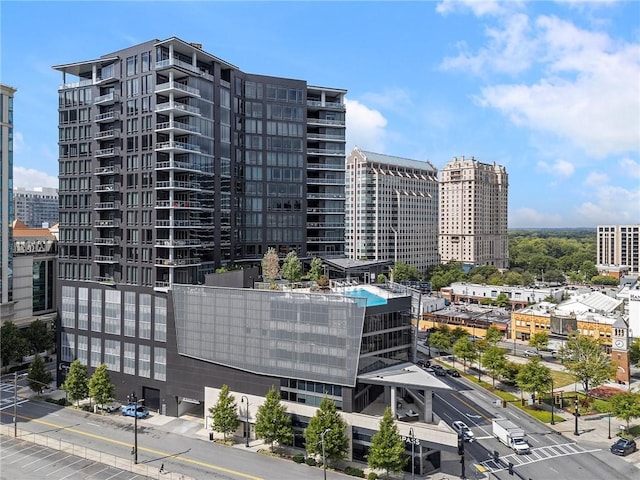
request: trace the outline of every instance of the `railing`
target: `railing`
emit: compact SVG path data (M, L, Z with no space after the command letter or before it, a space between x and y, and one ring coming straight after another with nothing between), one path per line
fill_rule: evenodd
M189 163L175 160L171 161L157 162L155 166L156 171L158 169L173 168L194 171L201 171L196 165Z
M201 202L197 201L171 201L167 200L165 201L157 201L155 206L158 208L172 208L170 207L179 208L201 208Z
M167 103L157 104L155 111L159 112L167 110L178 110L200 115L200 109L189 105L178 102L165 102Z
M344 243L344 237L307 237L307 241L310 242L337 242Z
M161 181L156 183L156 188L169 188L190 189L201 189L201 184L197 182L172 181L171 181Z
M333 125L344 126L346 121L342 120L334 120L326 119L312 118L308 118L306 123L314 124L329 125Z
M193 95L200 96L200 90L177 82L168 82L162 84L156 85L155 90L156 93L163 90L174 89L180 90Z
M191 132L196 133L200 133L198 128L189 124L182 122L174 121L172 122L164 122L156 124L156 131L160 130L173 129L177 129Z
M120 167L119 166L111 165L112 166L96 167L94 171L95 175L106 174L110 174L119 173L120 169Z
M156 62L156 70L173 66L179 67L197 74L202 76L212 81L214 77L210 74L191 64L182 61L175 58L170 59L162 60Z
M63 440L59 437L55 438L38 433L31 432L18 428L17 437L21 442L25 442L62 452L90 461L133 473L135 477L141 476L155 479L172 480L195 480L194 478L179 472L168 471L160 473L158 466L154 464L139 463L135 464L129 453L129 445L122 446L123 454L130 458L125 458L112 454L89 448L83 445L77 445ZM3 437L14 438L14 425L0 425L0 433ZM168 282L157 282L155 283L166 283L168 288ZM107 277L95 277L99 278L109 278Z
M341 229L345 228L344 224L331 223L323 222L307 222L307 228L330 228Z
M157 258L155 264L158 266L181 266L198 264L202 263L200 258L193 258L171 259L167 259Z
M119 190L119 186L115 184L101 184L103 185L98 185L94 186L94 192L104 192L117 191Z
M309 162L307 163L307 167L308 169L319 170L332 170L345 171L345 167L344 163L338 164L325 164L327 163L322 164L318 163Z
M97 157L115 156L119 156L120 154L120 150L121 149L112 147L113 148L100 149L95 152L94 156Z
M95 256L94 257L94 261L98 263L115 263L119 261L115 256L97 255Z
M96 238L94 239L93 240L93 244L96 245L116 245L115 238Z
M307 105L312 107L316 107L337 108L342 110L346 110L346 105L342 103L334 102L326 102L311 100L307 100Z
M345 194L325 193L307 193L307 198L312 199L345 199Z
M119 131L112 129L103 131L97 132L94 135L94 139L99 140L99 139L108 138L115 136L117 132L119 135Z
M99 210L118 209L120 208L119 201L118 203L114 202L99 202L101 203L97 203L94 205L94 209Z
M343 135L328 134L312 133L308 133L307 138L310 140L318 139L319 140L326 140L345 141L345 136Z
M77 82L73 82L62 84L57 88L60 90L74 88L93 85L93 81L92 79L88 79L86 80L82 80Z
M345 151L326 149L308 149L307 152L308 155L338 155L345 156Z
M156 227L201 227L202 223L198 220L179 220L173 219L175 220L156 220Z
M119 101L119 95L113 92L111 92L111 93L96 97L94 100L94 104L98 104L108 102L114 102Z
M116 219L105 219L103 220L95 220L94 222L94 226L97 227L118 227L120 224L120 220Z
M345 181L345 179L344 178L340 179L336 179L314 178L307 178L307 184L324 185L344 185Z
M95 121L100 122L98 121L102 121L114 119L114 120L119 118L119 112L112 111L110 112L106 112L95 116Z
M309 213L340 213L344 214L346 210L339 208L308 208L307 211Z
M162 240L160 239L156 241L155 247L183 247L198 246L203 243L199 240L195 239L173 240L166 240L168 239Z
M200 146L195 144L191 144L183 142L173 141L168 141L166 142L160 142L156 144L155 149L156 151L160 150L169 149L180 149L189 151L200 152Z

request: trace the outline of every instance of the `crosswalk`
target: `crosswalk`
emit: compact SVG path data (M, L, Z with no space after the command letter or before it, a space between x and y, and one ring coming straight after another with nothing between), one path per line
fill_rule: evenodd
M532 449L530 454L524 455L511 454L502 456L496 462L493 458L480 463L486 472L496 472L507 469L510 462L515 467L564 456L589 453L601 450L599 449L588 449L576 443L567 443L565 444L559 444L540 447Z
M10 408L13 408L15 399L15 394L14 383L0 382L0 411ZM18 400L17 404L25 403L29 400L21 398L18 390ZM20 390L21 386L17 389Z

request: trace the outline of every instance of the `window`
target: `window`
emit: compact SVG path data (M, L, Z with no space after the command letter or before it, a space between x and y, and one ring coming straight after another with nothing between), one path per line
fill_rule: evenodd
M91 316L91 331L98 332L102 332L102 290L98 289L92 289Z
M136 331L135 327L136 303L136 296L135 292L125 292L124 317L124 336L131 337L135 337ZM126 249L129 251L134 249Z
M167 331L166 318L167 313L166 300L165 298L156 297L155 302L154 334L154 340L160 342L166 342L166 335Z
M91 367L98 367L102 362L101 338L97 338L93 337L91 340Z
M166 348L156 347L154 349L154 379L162 381L166 381Z
M105 339L104 360L108 370L119 372L120 370L120 342L116 340Z
M77 358L83 365L88 366L88 337L83 335L78 335L77 340L77 345L78 351Z
M76 326L75 319L75 288L68 286L62 286L62 300L61 319L61 323L62 327L73 328Z
M78 289L78 329L84 330L88 330L88 288L82 287Z
M121 335L121 315L120 311L121 295L121 291L107 290L105 292L105 333L117 335Z
M139 338L146 339L151 339L151 295L147 294L141 294L139 297Z
M135 352L135 344L129 343L124 343L124 354L123 369L123 373L133 375L135 375L135 365L136 361Z
M150 378L151 373L150 370L150 346L146 345L139 345L138 373L138 376L148 378Z

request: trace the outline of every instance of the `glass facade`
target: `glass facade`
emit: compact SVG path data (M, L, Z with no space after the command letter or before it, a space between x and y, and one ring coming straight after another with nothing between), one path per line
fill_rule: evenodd
M348 297L310 293L278 292L175 285L173 291L178 353L184 355L260 374L309 380L314 382L350 386L355 385L365 313L365 307Z

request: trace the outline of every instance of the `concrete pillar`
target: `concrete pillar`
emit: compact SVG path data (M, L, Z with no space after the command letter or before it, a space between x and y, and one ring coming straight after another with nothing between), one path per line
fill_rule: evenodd
M425 390L424 399L423 421L426 423L430 423L432 420L432 405L433 401L432 397L433 391L431 390Z
M396 393L397 395L396 389L394 386L390 386L391 400L391 410L394 418L396 418L397 412L397 404Z

